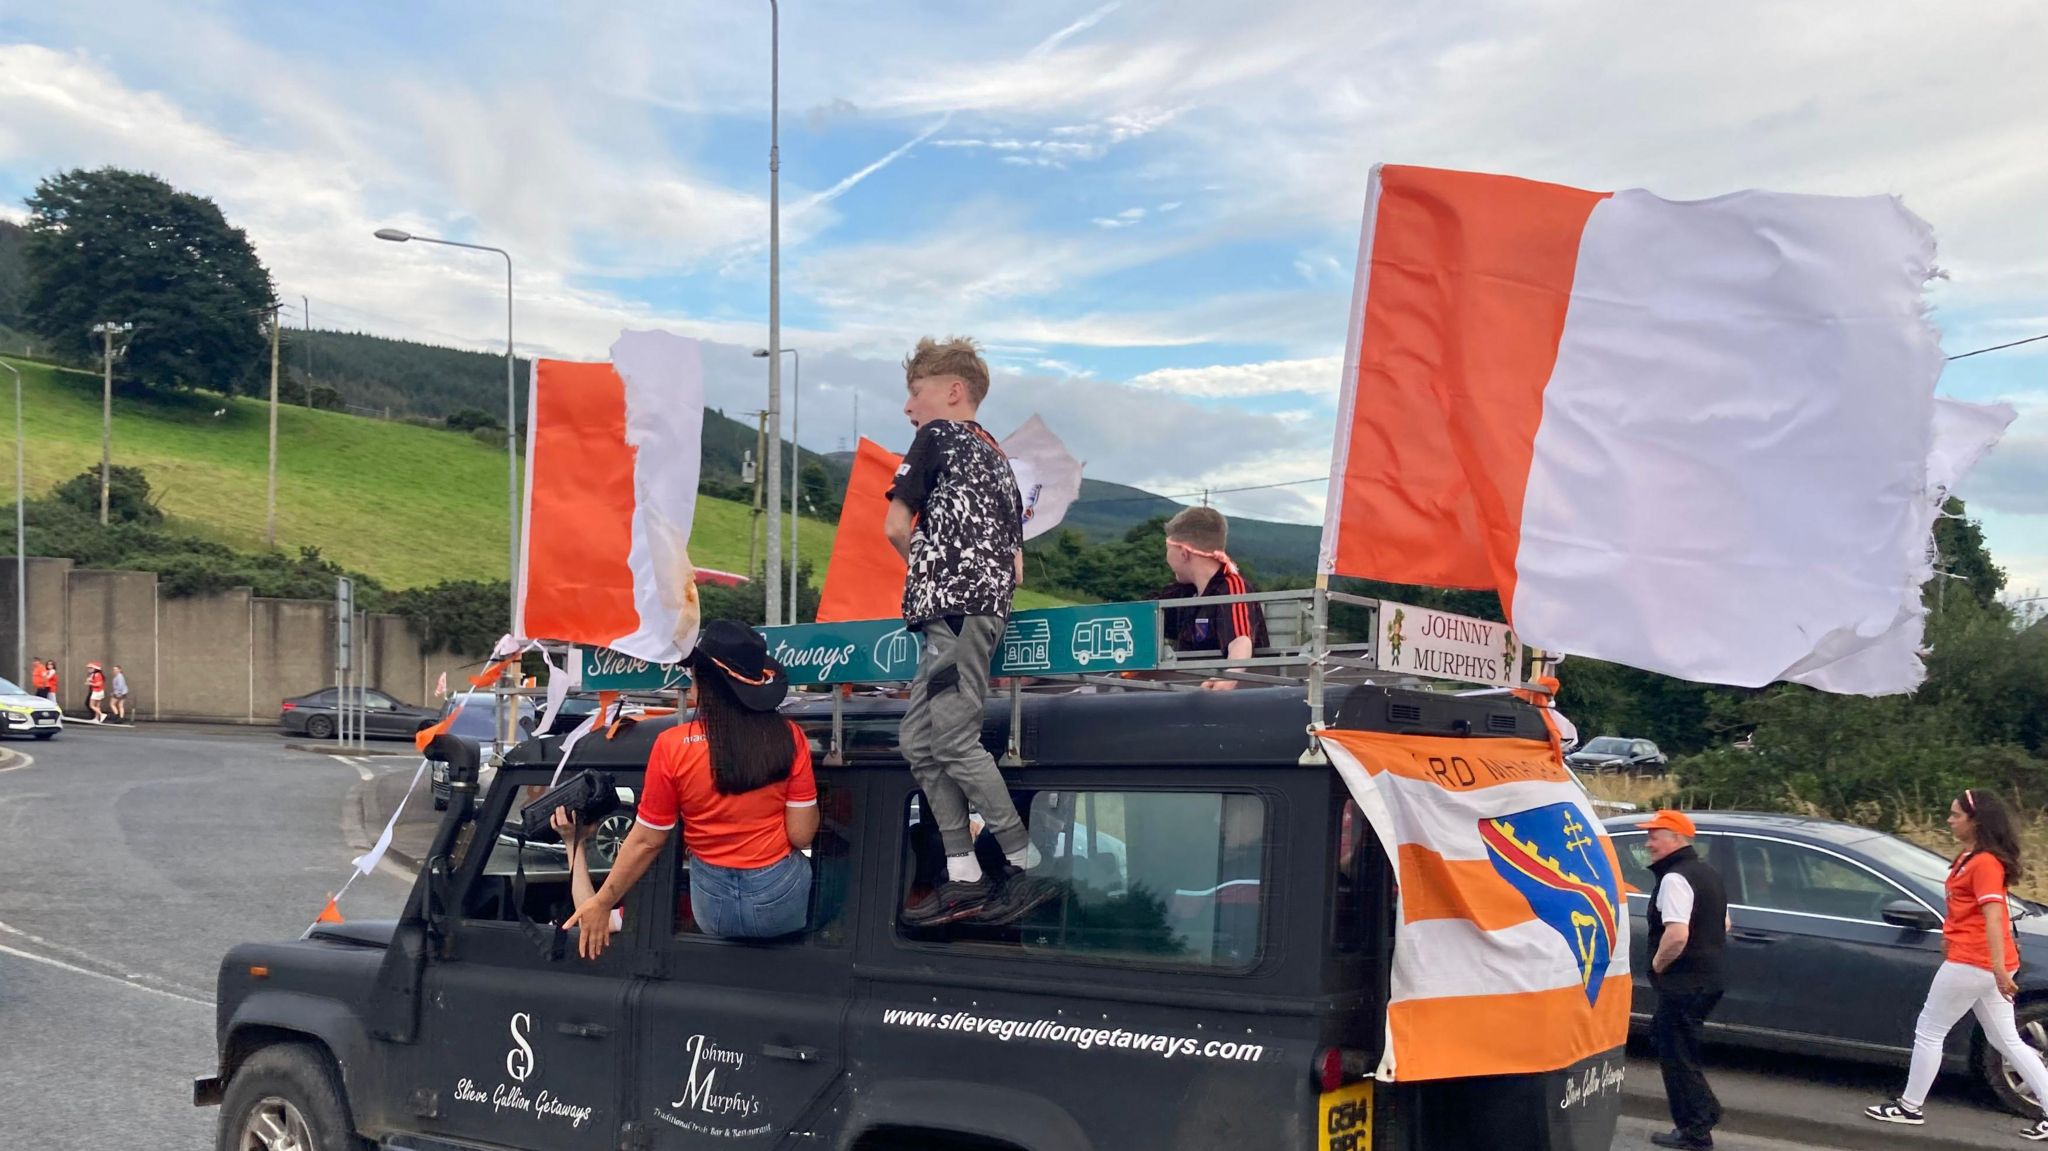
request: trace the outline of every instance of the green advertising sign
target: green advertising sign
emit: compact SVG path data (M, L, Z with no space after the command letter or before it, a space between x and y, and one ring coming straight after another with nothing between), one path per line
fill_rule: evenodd
M1066 675L1155 669L1159 662L1159 605L1147 601L1035 610L1016 613L1010 619L990 665L994 676ZM798 686L909 681L917 675L921 638L897 620L868 620L760 628L770 654L788 670L791 682ZM682 668L650 663L608 649L579 646L583 689L646 692L677 690L688 683Z
M990 664L993 676L1052 675L1151 669L1158 664L1158 605L1144 602L1034 610L1013 614ZM915 677L921 646L919 637L895 620L799 625L761 629L772 655L789 670L792 683L800 685L907 681Z
M688 674L681 666L650 663L607 648L577 645L577 654L580 664L580 677L583 688L590 691L658 692L683 690L688 685Z

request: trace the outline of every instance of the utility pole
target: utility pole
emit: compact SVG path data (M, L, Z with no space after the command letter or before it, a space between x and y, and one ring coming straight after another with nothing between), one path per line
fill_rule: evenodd
M310 299L302 294L302 329L306 338L305 358L305 370L308 388L310 388L313 368L312 348L310 338Z
M105 527L109 521L109 499L111 444L111 367L114 354L114 335L132 332L133 324L107 321L93 326L92 333L103 335L103 424L100 499L100 524Z
M753 577L760 522L763 511L762 473L765 469L761 465L767 439L767 411L753 412L757 417L757 440L754 458L756 462L753 480L753 496L749 538L750 545L749 576Z
M769 431L765 457L767 506L776 511L767 537L765 560L765 623L770 626L781 625L781 533L777 521L781 502L780 365L779 268L779 3L771 0L771 101L769 281L769 383L766 420Z
M281 330L281 305L273 305L272 310L272 325L268 431L268 466L266 504L266 548L276 548L277 469L278 457L279 358Z

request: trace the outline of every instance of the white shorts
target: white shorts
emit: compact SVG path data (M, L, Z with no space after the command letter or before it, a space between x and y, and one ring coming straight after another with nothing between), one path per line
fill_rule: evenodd
M94 691L89 694L89 702L99 702L104 700L105 696L105 691Z

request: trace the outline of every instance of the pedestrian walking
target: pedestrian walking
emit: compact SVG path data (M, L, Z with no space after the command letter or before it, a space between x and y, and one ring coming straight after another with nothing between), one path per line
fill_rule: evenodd
M1946 879L1947 910L1943 926L1944 963L1937 969L1916 1025L1908 1081L1900 1097L1865 1109L1866 1117L1882 1122L1917 1126L1925 1123L1923 1105L1941 1064L1945 1037L1964 1014L1974 1011L1986 1037L2026 1082L2038 1105L2048 1104L2048 1067L2018 1033L2012 1004L2018 990L2013 974L2021 961L2009 920L2008 885L2023 874L2020 843L2010 811L1996 794L1985 789L1968 789L1952 803L1947 824L1961 846ZM2020 1132L2022 1139L2048 1142L2048 1114Z
M1652 985L1657 995L1651 1030L1675 1130L1650 1136L1656 1146L1701 1151L1713 1147L1712 1131L1721 1119L1721 1107L1701 1067L1704 1022L1723 996L1723 951L1730 922L1722 877L1693 849L1696 827L1686 814L1665 808L1644 824L1652 871L1658 878L1647 912Z
M50 680L52 672L46 660L38 658L32 661L30 686L32 694L38 697L47 699L51 698Z
M106 682L105 674L98 662L88 662L87 688L88 692L88 707L92 716L91 722L95 724L103 724L105 716Z
M120 665L113 665L111 669L110 694L111 709L116 721L129 722L128 708L129 688L127 681Z

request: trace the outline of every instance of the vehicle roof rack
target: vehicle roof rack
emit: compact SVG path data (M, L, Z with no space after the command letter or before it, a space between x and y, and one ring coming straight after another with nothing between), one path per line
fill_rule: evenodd
M1330 590L1321 582L1311 589L1060 607L1012 613L996 654L984 739L1003 766L1112 758L1118 762L1325 762L1312 733L1326 726L1453 735L1549 738L1540 711L1524 700L1545 697L1551 660L1524 648L1505 624ZM921 644L898 620L864 620L762 628L769 647L799 689L784 710L822 736L825 764L876 754L896 755L895 731ZM1171 609L1240 604L1294 608L1304 624L1299 641L1256 649L1247 659L1187 658L1172 651L1165 630ZM585 647L571 653L584 687L653 696L677 691L682 671ZM586 741L573 756L577 764L646 759L643 745L673 720L647 720L611 740ZM1331 642L1327 613L1333 603L1364 609L1370 639ZM531 755L506 762L556 762L560 740L532 740ZM1213 679L1237 680L1238 692L1199 691Z

